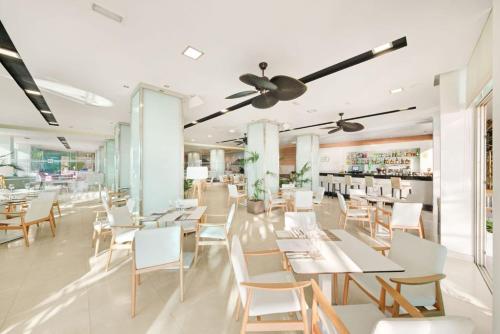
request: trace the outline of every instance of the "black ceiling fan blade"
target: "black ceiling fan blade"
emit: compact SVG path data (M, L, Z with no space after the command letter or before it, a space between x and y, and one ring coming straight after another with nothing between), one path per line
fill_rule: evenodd
M275 105L279 100L275 97L271 95L269 94L271 93L266 93L258 96L254 98L253 99L251 104L256 108L262 109L266 109L271 107Z
M226 99L230 99L239 98L250 95L257 93L259 92L255 90L250 90L248 91L242 91L231 95L226 97Z
M268 78L264 77L260 77L256 75L249 73L240 76L239 78L243 83L256 87L257 89L264 90L274 90L278 89L278 86L270 81Z
M360 131L364 129L364 127L362 124L353 122L343 122L341 128L342 126L343 131L348 132L356 132Z
M339 127L336 127L336 128L329 131L328 134L332 134L337 132L341 130L343 128Z
M384 52L376 54L371 50L367 51L333 65L305 76L299 79L302 83L306 84L313 81L332 74L349 68L383 55L387 55L392 52L407 46L407 41L406 37L402 37L391 42L392 47ZM223 115L230 111L237 110L251 104L254 98L251 98L226 108L224 112L219 111L201 118L197 123L189 123L184 126L185 129L200 123ZM324 124L330 124L334 122L327 122ZM290 131L290 129L281 132ZM312 125L307 127L313 127Z
M270 93L279 100L284 101L292 100L297 98L304 94L307 90L307 86L300 81L294 78L287 76L279 75L272 78L271 81L273 83L279 88Z

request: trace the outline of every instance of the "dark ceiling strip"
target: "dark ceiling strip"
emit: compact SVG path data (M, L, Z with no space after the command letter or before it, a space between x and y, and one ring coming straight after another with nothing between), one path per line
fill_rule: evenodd
M66 149L71 149L71 148L68 143L65 137L61 137L59 136L57 137L58 139L63 145Z
M19 57L5 55L0 53L0 62L18 85L23 91L41 115L49 125L58 126L57 121L44 98L30 73L14 45L1 21L0 22L0 48L11 52ZM27 93L27 90L41 93L37 95ZM46 111L45 113L41 111Z
M392 46L386 50L376 53L372 50L363 53L313 73L298 79L305 84L348 68L380 56L407 46L407 41L406 37L402 37L391 42ZM226 112L222 112L220 111L185 125L184 128L186 129L202 122L218 117L227 113L241 108L250 105L253 99L251 98L230 107L226 108Z

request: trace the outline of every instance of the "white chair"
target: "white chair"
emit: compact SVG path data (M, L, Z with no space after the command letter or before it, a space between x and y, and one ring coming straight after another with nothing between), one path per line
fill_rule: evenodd
M440 285L440 281L445 277L443 272L447 249L443 246L398 230L395 230L388 257L394 262L405 268L405 272L399 273L383 273L377 274L391 283L414 306L419 308L423 314L440 315L445 314ZM348 301L349 280L354 281L372 300L377 301L380 294L380 288L374 274L353 273L346 275L344 290L344 305ZM399 315L399 307L390 297L385 300L385 304L395 317Z
M375 228L379 225L385 228L389 231L390 236L392 239L393 229L400 229L404 231L409 230L417 230L421 238L424 238L424 231L422 218L421 214L423 205L422 203L407 203L395 202L392 211L387 210L381 207L376 208L377 212L375 219Z
M350 206L354 206L358 205L365 206L369 205L369 204L365 198L366 194L365 190L361 189L349 189L348 192L350 199L349 204Z
M233 200L234 200L237 206L238 204L239 206L241 198L242 199L246 199L247 195L243 193L238 192L237 187L236 185L232 184L228 184L228 207L232 199Z
M333 198L333 194L336 192L336 184L334 176L332 174L328 174L330 175L327 175L327 183L328 191L332 196ZM330 183L332 187L331 191L330 189ZM339 188L341 187L339 183ZM340 189L339 190L340 192Z
M287 200L283 198L274 196L273 195L270 189L267 189L268 195L268 199L267 214L269 215L273 209L277 207L282 209L284 213L285 212L287 208Z
M133 247L132 286L132 291L131 316L135 317L136 299L136 290L139 283L140 285L140 274L160 270L179 270L180 288L180 299L182 303L184 298L183 275L184 269L189 269L193 259L193 252L183 252L183 234L181 226L170 226L165 228L151 229L146 229L136 232Z
M364 304L332 306L325 297L316 282L312 280L313 297L311 323L312 334L394 334L398 333L413 334L440 334L444 333L463 334L469 334L473 333L474 326L471 320L463 317L447 316L425 318L422 313L381 277L377 276L376 278L381 288L381 298L378 302L378 307L374 304ZM383 301L387 293L394 300L409 314L411 318L388 318L384 312L385 308Z
M315 191L314 193L313 202L316 205L321 205L324 197L325 192L325 188L323 187L318 187Z
M312 211L313 209L313 192L311 191L295 191L294 211Z
M243 306L244 310L241 333L260 331L302 331L307 334L309 333L307 311L307 306L304 296L304 288L310 285L309 281L301 282L296 282L292 274L287 271L272 272L253 276L250 276L247 268L246 257L253 256L260 256L274 254L281 254L279 250L250 252L244 253L238 237L234 236L232 240L231 255L231 261L239 294L236 311L236 317L239 318L239 314L240 306ZM300 318L287 320L270 320L262 321L261 317L266 315L299 313L300 311ZM256 317L256 321L251 321L249 317Z
M286 212L285 215L284 230L288 231L295 230L299 229L303 231L307 231L310 225L314 224L317 225L316 216L314 210L309 212Z
M409 182L401 181L403 180L399 177L391 177L391 193L392 197L395 197L395 193L399 191L399 197L400 199L404 197L403 195L403 191L407 191L407 195L412 193L412 188L410 183Z
M344 194L346 194L348 193L348 189L350 189L355 186L358 186L356 187L360 188L360 183L356 182L354 182L352 176L350 175L344 175L344 182L345 190ZM339 191L340 192L341 192L340 188ZM341 184L340 187L341 189Z
M196 229L196 240L195 263L198 257L199 247L207 245L221 245L227 247L228 254L230 257L229 234L230 230L234 217L235 208L235 204L233 203L226 218L226 222L222 223L214 223L204 222L197 224ZM216 215L207 215L207 217L212 217Z
M365 190L367 194L370 193L370 189L372 194L382 196L383 194L383 187L374 180L376 179L372 176L365 176ZM379 191L376 190L378 189Z
M112 236L109 251L108 260L106 266L106 270L108 272L112 257L113 250L125 250L130 251L132 248L132 243L134 239L134 236L141 226L135 224L126 206L122 206L120 207L112 207L109 212L108 217L109 225L112 232Z
M367 223L369 223L370 229L370 236L373 237L374 235L374 231L371 219L370 211L372 207L359 205L357 204L353 206L348 206L343 195L339 192L337 192L337 195L341 211L339 221L339 225L343 225L344 230L347 226L347 221L359 221L363 223L363 227Z
M0 220L0 230L22 230L26 248L29 247L29 238L28 240L29 227L34 224L38 224L44 222L48 222L51 229L52 236L55 237L55 224L52 210L53 204L53 198L38 198L33 200L32 200L26 211L13 212L11 211L2 213L11 216L18 216L13 218L2 220Z
M61 216L61 211L59 202L58 197L58 192L56 191L42 191L44 192L40 192L38 195L39 198L51 198L53 201L53 207L58 209L58 213L60 218Z
M109 199L106 192L101 196L101 200L104 211L100 210L96 211L96 215L93 227L92 246L95 247L94 255L96 258L99 253L101 239L107 236L107 235L111 235L111 230L110 225L108 220L108 216L110 211L109 203Z

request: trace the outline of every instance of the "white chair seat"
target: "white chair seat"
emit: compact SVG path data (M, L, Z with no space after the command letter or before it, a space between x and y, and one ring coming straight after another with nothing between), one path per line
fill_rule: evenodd
M264 315L273 314L293 312L297 312L301 310L300 300L298 294L294 291L279 291L279 292L255 289L249 313L250 316ZM296 282L293 276L290 272L282 271L279 272L272 272L253 276L250 278L251 282L264 283Z
M202 227L200 231L200 237L203 238L208 238L215 239L224 240L226 239L226 235L225 231L224 226L218 227L210 226L208 227Z
M366 210L358 209L349 209L348 212L348 216L351 217L362 217L367 216L367 212Z
M384 314L380 311L376 305L372 304L360 304L356 305L345 305L333 306L334 310L348 329L350 334L365 334L372 333L372 329L374 328L378 321L385 318ZM324 332L330 334L335 334L337 333L331 321L324 321ZM320 309L320 317L325 318L323 313Z
M103 230L110 230L110 226L109 222L105 221L96 221L98 222L94 222L94 231L95 229L98 233L99 232Z
M197 221L191 220L186 220L182 221L178 221L174 222L174 224L182 226L184 234L185 233L191 233L196 231L196 229Z
M0 225L21 225L21 218L19 217L15 217L10 219L0 220Z
M394 287L397 286L389 281L390 277L408 277L425 276L421 273L419 274L408 272L403 272L399 273L380 273L374 274L354 273L349 275L358 283L371 294L374 296L379 296L381 288L375 277L377 275L381 277ZM435 302L435 284L426 284L428 285L416 286L411 286L403 285L401 289L401 293L412 305L419 306L433 306ZM386 294L386 305L392 305L393 301L390 295Z
M139 230L137 229L130 229L126 231L118 234L115 237L115 243L119 243L120 244L128 242L132 242L134 238L135 233Z
M286 204L286 199L280 198L273 198L272 200L272 204L274 205L279 204Z

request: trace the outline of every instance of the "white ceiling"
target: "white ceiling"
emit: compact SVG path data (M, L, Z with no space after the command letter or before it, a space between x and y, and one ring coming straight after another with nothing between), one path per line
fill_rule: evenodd
M140 81L158 86L169 85L170 89L183 94L200 96L205 104L186 111L185 124L234 104L223 97L248 88L237 79L239 75L247 72L258 73L258 62L269 62L268 76L280 74L300 77L338 62L400 37L407 36L408 47L310 83L306 94L294 101L282 102L270 109L258 110L250 106L185 130L186 141L210 143L240 136L249 121L266 118L295 127L337 119L338 112L345 112L346 117L416 106L415 110L396 115L363 120L366 130L359 133L327 136L325 131L311 129L302 131L322 134L321 142L419 134L432 131L430 122L438 104L438 88L433 87L434 75L463 67L467 62L489 13L491 0L427 0L415 1L383 0L368 2L320 0L308 1L272 0L236 1L232 0L174 1L95 0L98 4L124 17L123 23L118 23L92 11L90 1L43 0L0 0L0 18L34 77L61 82L99 94L113 101L115 105L108 109L79 104L46 92L45 97L63 130L96 133L111 137L113 126L116 122L129 120L129 101L132 90ZM5 77L6 71L0 68L0 123L49 129L49 127L13 81ZM205 55L196 61L180 54L188 44L204 51ZM282 136L282 143L291 142L298 131ZM404 93L390 95L389 89L403 87ZM89 147L98 146L99 136L88 141Z

